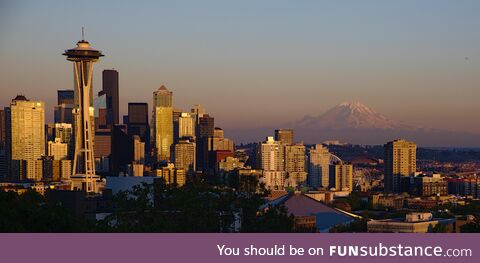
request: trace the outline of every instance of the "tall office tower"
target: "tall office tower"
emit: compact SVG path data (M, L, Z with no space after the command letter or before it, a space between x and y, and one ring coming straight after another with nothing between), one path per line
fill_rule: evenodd
M55 137L55 124L53 123L47 123L49 124L45 124L45 136L46 140L45 143L47 146L48 142L49 141L54 141Z
M214 134L213 136L208 138L208 150L209 152L216 151L228 151L233 153L234 151L234 144L233 140L224 137L224 130L218 127L214 127Z
M112 136L111 150L110 163L110 171L115 176L128 173L128 165L132 163L133 159L134 151L134 145L132 137L127 134L127 130L125 125L113 125Z
M337 162L337 163L330 165L330 187L332 187L338 190L352 192L353 188L353 166L352 164L348 164L341 162Z
M141 141L145 143L147 149L149 148L150 136L150 130L148 120L148 103L128 103L128 135L132 136L137 135L140 137Z
M8 169L7 162L6 152L5 148L0 148L0 182L2 182L6 180L7 178Z
M102 92L106 95L107 109L107 124L110 126L117 124L119 124L119 76L118 71L113 69L109 70L103 70L102 75Z
M214 133L214 118L209 116L208 114L204 114L203 116L199 118L199 122L196 128L197 153L197 168L205 173L209 172L209 161L208 142L208 138L213 137Z
M174 108L173 111L173 126L174 140L174 144L178 143L179 139L179 120L181 115L183 111L184 110L180 109Z
M154 144L157 151L157 161L170 161L171 156L171 149L173 142L173 115L172 98L173 96L171 91L168 91L163 84L158 90L153 93L153 104L154 110L153 114L154 124Z
M3 149L5 145L5 111L1 109L0 110L0 149Z
M279 129L275 130L275 140L278 141L279 141L286 145L292 145L294 142L294 131L291 129Z
M195 121L193 117L190 113L182 112L178 119L178 138L180 139L185 138L189 138L194 139L195 137Z
M95 131L94 156L95 160L98 164L102 158L106 158L111 155L112 136L111 129L99 129Z
M200 105L199 104L195 104L191 109L191 113L195 120L197 125L199 124L200 118L204 116L206 113L205 108L204 108Z
M107 95L103 92L105 91L100 91L97 96L94 100L94 106L95 130L104 129L111 129L112 125L112 124L108 122L108 116L107 99Z
M330 183L329 182L329 167L330 163L331 155L327 148L319 144L318 144L313 147L309 149L308 160L308 182L309 186L314 188L321 187L328 188Z
M74 150L73 135L73 131L72 124L68 123L55 123L54 126L54 136L53 141L54 141L59 138L61 143L66 143L68 146L68 159L73 159Z
M196 151L196 147L195 142L192 142L187 139L185 140L181 139L175 146L174 155L174 163L176 168L180 169L184 169L189 176L193 176L195 172L196 168L196 156L195 158Z
M53 158L53 160L64 160L68 158L68 144L64 143L62 143L60 138L55 138L55 141L49 141L48 144L48 156L54 157Z
M404 140L395 140L389 142L384 145L385 156L384 160L385 164L385 176L384 178L385 192L390 193L397 193L401 190L400 187L400 181L401 177L406 177L412 175L416 172L416 149L417 147L415 143Z
M58 90L57 93L57 104L54 108L54 122L57 123L68 123L72 124L73 122L73 113L72 113L74 106L74 91L72 90Z
M54 106L54 122L57 123L68 123L73 124L73 118L74 120L73 113L74 108L73 104L60 104L62 105L58 105Z
M267 137L266 141L260 144L260 151L261 167L264 171L264 182L267 189L274 190L283 190L285 183L286 176L285 167L285 148L283 144L279 141L275 141L273 137Z
M57 90L57 105L68 104L74 104L74 90Z
M134 152L133 157L133 162L139 164L144 164L145 162L145 142L142 142L140 136L136 135L135 135L132 137L133 141L133 148Z
M93 146L94 134L93 135L94 125L92 120L93 114L92 101L92 85L93 63L98 61L101 56L103 56L101 52L90 47L90 43L83 39L77 42L77 46L72 49L66 50L63 55L67 56L67 60L73 62L74 68L75 91L74 112L75 141L72 179L72 189L80 189L89 192L97 192L98 188L96 184L98 177L95 173Z
M307 179L307 174L305 164L306 163L305 146L301 144L295 145L285 145L285 170L290 178L294 180L297 185L305 184Z
M6 146L7 164L11 179L18 180L29 180L40 181L42 177L42 164L40 159L45 153L44 103L37 101L30 101L23 96L19 95L11 101L10 107L5 108L6 126Z

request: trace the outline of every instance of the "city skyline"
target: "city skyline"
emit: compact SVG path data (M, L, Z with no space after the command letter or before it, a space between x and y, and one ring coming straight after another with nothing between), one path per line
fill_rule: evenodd
M479 36L475 31L480 21L474 14L478 3L468 1L457 4L441 1L428 1L416 5L415 10L406 3L383 4L376 0L347 6L323 2L314 3L300 2L297 7L284 2L278 3L270 10L267 3L224 4L212 1L201 6L193 3L188 4L158 3L158 9L138 4L138 11L127 15L128 5L118 3L118 13L89 17L91 21L60 23L64 7L54 5L2 3L6 10L0 29L5 37L1 40L0 76L3 80L1 105L6 106L19 92L31 99L45 101L45 122L51 122L56 90L73 89L69 68L57 57L65 47L74 44L71 40L79 38L81 25L86 27L86 39L108 55L94 71L94 95L101 89L101 73L103 69L117 68L120 78L120 116L127 114L127 102L147 102L152 110L150 95L163 83L176 94L174 106L186 110L200 102L217 120L217 125L228 131L241 127L258 128L260 124L280 127L287 122L298 120L307 115L318 115L342 101L359 100L393 119L427 127L480 133L480 124L474 120L480 107L476 100L478 96ZM123 21L123 17L140 20L135 28ZM394 95L403 104L391 104L386 99ZM275 96L276 103L263 103L269 96ZM102 24L103 19L111 19L112 23ZM47 19L45 5L51 10ZM108 5L100 4L99 9L107 9ZM26 15L32 19L20 21ZM225 24L216 23L227 19ZM10 17L14 12L19 17Z

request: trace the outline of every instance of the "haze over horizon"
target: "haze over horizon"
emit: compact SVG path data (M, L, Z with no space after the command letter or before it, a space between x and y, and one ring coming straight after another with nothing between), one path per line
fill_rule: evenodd
M128 102L147 102L151 104L153 91L163 84L174 93L174 106L188 111L193 104L201 104L215 117L216 125L225 129L227 136L231 129L274 126L296 121L307 115L318 116L343 101L359 101L394 120L418 126L480 134L480 124L478 120L480 89L480 35L478 31L480 18L476 12L480 6L479 1L430 1L347 1L343 2L319 1L243 1L239 2L213 1L152 2L112 4L89 0L75 12L69 12L76 1L63 1L54 5L49 1L3 1L0 5L0 77L2 81L0 107L8 106L12 98L21 93L33 100L46 101L46 121L53 120L53 106L56 100L56 89L73 89L72 66L60 55L64 50L73 47L80 38L80 28L85 25L86 38L94 47L103 51L105 57L96 65L94 79L95 92L101 89L101 70L115 68L120 73L120 113L125 115ZM95 5L96 13L83 12Z

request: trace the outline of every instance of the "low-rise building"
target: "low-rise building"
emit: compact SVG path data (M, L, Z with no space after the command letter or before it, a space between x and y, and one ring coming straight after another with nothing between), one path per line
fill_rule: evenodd
M432 232L434 227L438 224L443 224L447 227L447 231L453 232L453 225L456 219L433 218L432 213L408 213L404 219L402 218L379 220L372 220L367 223L368 232L393 233L423 233Z

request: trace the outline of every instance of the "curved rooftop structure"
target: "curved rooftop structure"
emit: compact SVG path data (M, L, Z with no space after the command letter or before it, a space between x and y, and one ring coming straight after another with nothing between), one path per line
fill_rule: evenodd
M84 40L82 40L77 42L77 46L74 48L65 51L62 55L63 55L67 56L67 60L72 61L87 60L91 60L95 61L99 59L99 57L105 56L101 53L101 51L93 49L90 45L88 41Z

